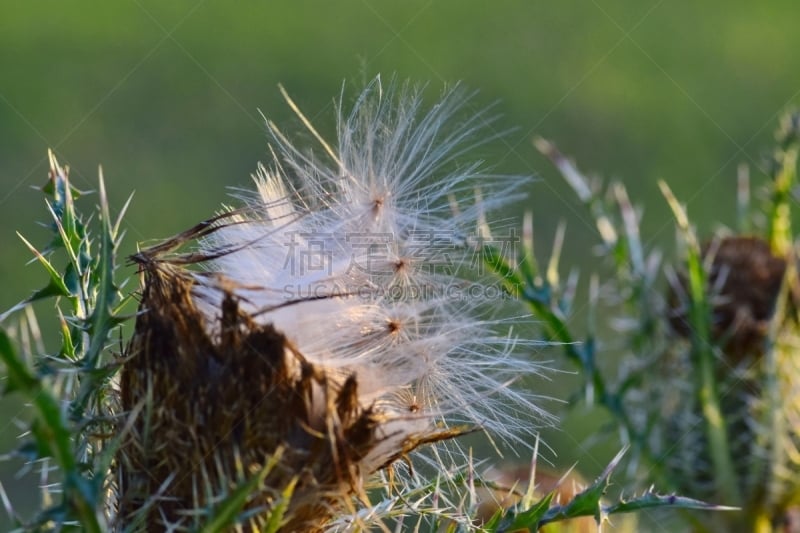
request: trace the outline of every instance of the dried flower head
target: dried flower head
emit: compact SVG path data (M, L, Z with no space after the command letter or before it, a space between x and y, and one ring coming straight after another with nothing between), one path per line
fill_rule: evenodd
M458 116L465 94L450 90L436 106L423 113L420 90L376 80L359 97L349 115L339 115L338 146L328 145L289 99L289 103L323 148L324 160L298 149L269 121L274 163L257 171L255 195L246 195L244 207L227 211L133 257L143 273L141 308L121 376L122 408L132 413L119 454L119 515L122 523L144 522L150 528L189 527L208 516L213 506L253 476L261 476L259 488L244 506L247 521L263 522L288 488L293 492L284 530L318 530L347 494L363 496L363 480L421 445L451 438L478 426L505 439L518 439L541 412L530 395L508 386L515 378L540 371L535 361L514 355L515 341L494 312L503 294L479 272L488 233L483 213L510 201L519 180L484 173L479 162L461 162L492 135L486 128L493 120L485 111ZM482 202L465 202L481 188ZM195 248L182 253L177 248L191 241Z
M713 307L711 326L712 338L719 343L732 363L737 363L747 355L756 356L763 352L764 344L786 268L786 260L773 254L768 243L759 237L751 236L732 236L714 240L703 247L702 256L710 265L708 276L708 289ZM678 283L672 286L669 297L670 305L670 324L675 332L689 338L691 328L685 309L687 297L687 281L681 276Z

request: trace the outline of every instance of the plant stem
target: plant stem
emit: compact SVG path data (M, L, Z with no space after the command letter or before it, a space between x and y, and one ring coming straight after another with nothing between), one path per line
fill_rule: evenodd
M726 505L740 505L742 500L732 460L725 418L720 406L715 373L715 362L711 339L710 315L706 290L706 278L702 263L700 246L692 229L686 212L665 182L661 181L659 185L675 217L677 224L687 243L687 272L689 280L689 305L688 314L692 329L692 348L693 362L698 371L697 378L697 397L706 427L706 433L715 479Z

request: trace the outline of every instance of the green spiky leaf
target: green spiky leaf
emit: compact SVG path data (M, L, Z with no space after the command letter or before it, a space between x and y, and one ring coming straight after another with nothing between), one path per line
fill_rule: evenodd
M604 508L604 511L606 515L638 512L644 510L665 507L692 510L723 511L737 511L739 508L712 504L694 499L671 494L667 495L662 495L649 490L639 496L628 499L620 499L620 501Z
M539 501L527 509L522 511L517 514L513 515L513 519L510 524L497 531L514 531L519 529L537 527L541 523L551 506L557 491L552 491Z
M627 513L657 508L696 509L712 511L729 511L737 508L719 506L693 499L672 495L660 495L650 490L635 498L623 499L608 506L603 500L610 483L610 479L627 449L623 449L614 458L594 483L573 497L570 501L563 504L553 505L555 491L549 493L543 498L526 509L516 508L499 513L484 525L484 531L491 533L509 532L524 529L534 532L547 524L584 517L593 517L598 524L604 522L609 515Z

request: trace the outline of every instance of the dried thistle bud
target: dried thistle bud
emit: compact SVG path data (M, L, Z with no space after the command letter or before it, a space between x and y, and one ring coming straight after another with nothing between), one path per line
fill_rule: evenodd
M718 342L731 362L736 363L748 355L757 356L762 353L769 323L774 312L775 304L786 270L786 259L773 255L767 242L757 237L735 236L718 239L706 244L702 250L702 257L711 264L707 279L709 299L712 305L711 328L712 338ZM684 276L680 276L677 286L671 287L669 297L669 321L675 333L688 338L692 332L687 313L687 281Z
M704 246L701 252L707 266L707 292L711 310L711 339L724 355L714 359L714 378L719 401L720 426L725 429L726 442L732 461L732 486L722 487L713 455L717 451L706 430L703 397L699 393L697 358L679 342L673 345L666 361L663 395L659 402L665 422L662 443L667 469L679 490L698 498L718 498L723 489L733 489L740 496L745 517L768 516L778 528L778 521L790 518L800 494L798 446L800 442L800 403L798 399L798 362L797 353L799 325L795 317L800 297L800 281L787 276L788 260L772 253L768 243L757 237L734 236L719 239ZM687 280L681 276L670 293L671 324L674 331L685 338L691 335L691 327L687 318ZM736 531L753 531L753 523L745 520L736 524ZM787 290L786 306L778 303L782 290Z
M257 194L247 196L244 208L228 211L133 257L143 273L141 308L121 376L122 408L131 413L118 455L120 523L126 525L142 522L150 529L197 526L218 502L255 474L265 477L245 505L247 521L263 522L286 487L294 486L284 531L316 530L354 494L365 500L364 479L424 444L449 439L478 426L506 440L522 439L541 411L530 394L509 387L516 378L540 371L536 363L514 354L515 339L500 331L504 321L493 318L503 294L479 272L486 238L484 211L508 203L519 180L483 174L478 164L459 161L487 138L484 127L493 120L485 112L471 113L452 125L463 95L450 91L437 106L422 114L420 92L375 80L359 98L348 117L339 116L338 147L329 146L289 100L327 156L325 162L297 149L271 122L274 162L255 176ZM463 201L480 184L485 200L478 205ZM177 251L188 243L192 250Z

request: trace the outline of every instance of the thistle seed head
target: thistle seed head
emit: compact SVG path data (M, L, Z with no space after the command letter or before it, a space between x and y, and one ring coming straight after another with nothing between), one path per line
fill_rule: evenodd
M449 439L477 427L520 443L544 415L529 393L510 387L514 379L539 372L539 364L517 354L505 320L494 318L503 294L481 271L484 213L513 199L519 180L485 173L477 162L462 162L489 137L492 118L483 111L458 115L466 95L457 90L448 92L436 106L423 113L420 91L393 82L384 87L378 78L363 92L348 115L339 112L338 146L328 145L298 110L300 118L322 145L323 160L295 147L275 125L269 122L274 159L270 168L260 166L255 179L257 194L244 196L245 203L133 257L143 275L141 308L121 376L122 407L135 415L118 454L121 522L144 520L149 527L192 527L218 501L255 473L262 472L265 480L244 506L250 521L264 520L286 487L294 487L284 530L317 530L352 494L364 498L364 479L424 444ZM478 186L484 191L481 206L468 201ZM267 473L263 468L277 457L281 458ZM177 251L188 242L192 250Z

